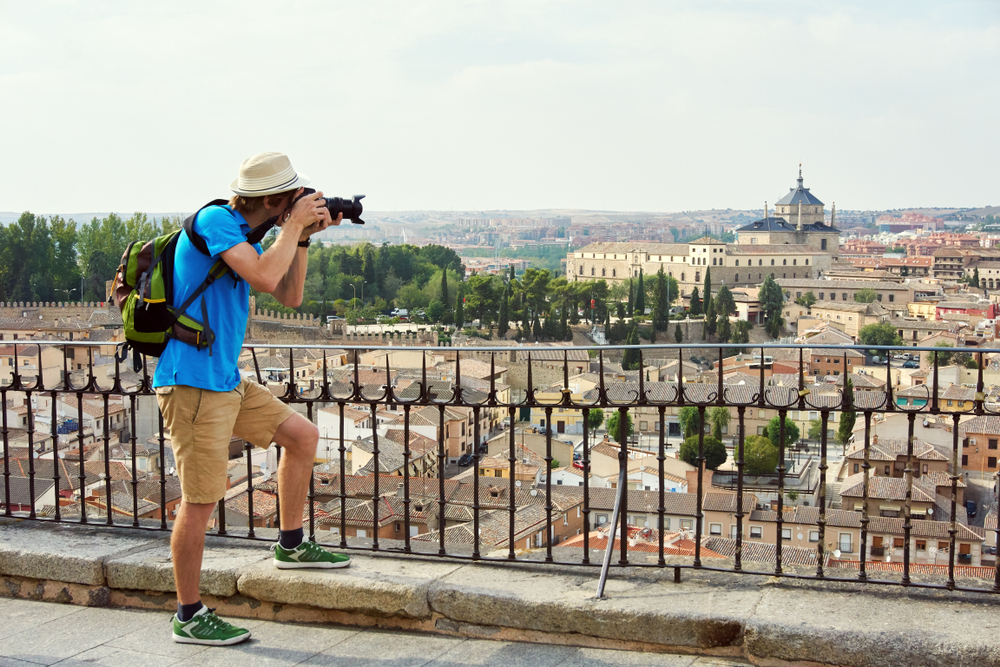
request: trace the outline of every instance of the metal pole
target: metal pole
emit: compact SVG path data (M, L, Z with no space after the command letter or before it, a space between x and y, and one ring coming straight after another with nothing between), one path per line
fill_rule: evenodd
M618 482L618 493L616 497L611 523L608 534L608 541L604 556L596 599L604 599L604 591L616 534L621 504L626 488L626 464L620 467Z

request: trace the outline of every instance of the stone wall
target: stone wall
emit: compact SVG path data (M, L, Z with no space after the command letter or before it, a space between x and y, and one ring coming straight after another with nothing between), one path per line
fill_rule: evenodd
M45 321L53 321L70 318L88 319L95 309L107 308L109 304L105 302L0 302L0 318L21 318L25 317L36 320L40 318Z

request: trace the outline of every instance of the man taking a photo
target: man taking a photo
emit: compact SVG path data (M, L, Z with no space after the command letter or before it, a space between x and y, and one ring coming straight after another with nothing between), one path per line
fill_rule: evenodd
M201 603L199 587L206 528L217 503L225 496L229 443L233 434L265 450L273 442L283 448L277 479L280 496L280 533L273 560L278 568L336 568L349 566L349 557L327 551L303 538L302 517L318 439L318 429L260 385L241 378L237 364L249 315L249 288L273 295L283 306L300 306L307 267L307 249L312 235L341 222L342 215L333 221L320 192L294 200L309 179L296 173L286 155L271 152L258 154L244 161L231 188L235 194L227 206L210 206L197 213L193 228L206 242L210 256L198 251L185 233L179 237L175 254L174 303L182 303L201 283L214 263L221 257L236 276L217 279L185 313L211 322L216 335L212 347L205 350L172 338L159 359L153 382L164 423L169 431L183 496L172 531L171 550L179 608L172 625L175 642L225 646L247 640L251 632L228 624ZM246 241L249 231L278 215L279 235L266 252Z

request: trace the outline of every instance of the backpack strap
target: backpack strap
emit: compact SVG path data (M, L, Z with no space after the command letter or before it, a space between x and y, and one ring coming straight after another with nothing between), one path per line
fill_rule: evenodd
M203 209L213 206L223 206L229 203L227 200L217 199L206 204L193 214L185 219L183 223L183 228L189 239L192 243L199 251L207 256L211 256L205 241L194 229L194 223L197 216Z

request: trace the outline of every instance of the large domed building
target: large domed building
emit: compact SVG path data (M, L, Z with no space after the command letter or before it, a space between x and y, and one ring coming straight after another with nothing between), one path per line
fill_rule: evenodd
M836 260L839 255L839 231L835 227L835 206L832 212L830 225L825 223L824 203L811 193L809 188L804 187L801 166L800 164L797 186L790 188L789 192L775 203L773 216L768 216L765 209L765 217L736 230L738 244L757 244L776 245L780 244L807 245L817 250L829 253Z

